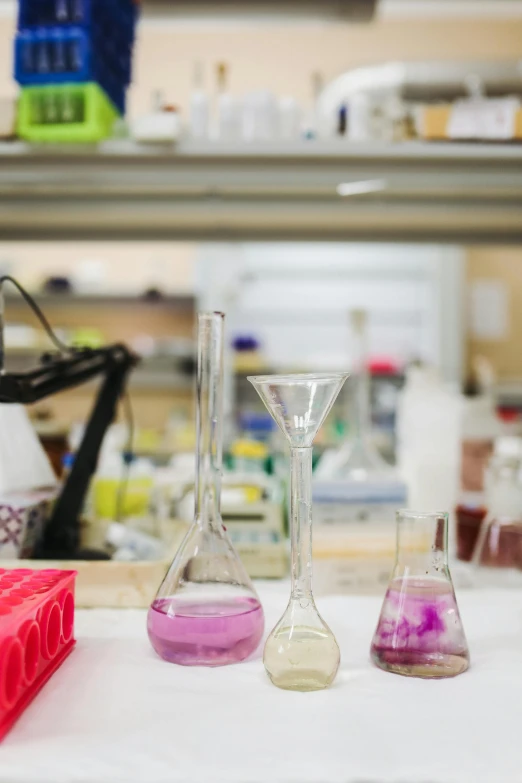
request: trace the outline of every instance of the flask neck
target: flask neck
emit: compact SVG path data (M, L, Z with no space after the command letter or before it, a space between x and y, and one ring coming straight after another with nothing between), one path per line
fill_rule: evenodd
M311 447L291 448L291 506L290 510L291 540L291 595L292 599L312 598L312 451Z
M397 512L397 543L396 552L395 575L424 577L429 576L441 577L448 576L448 522L446 514L419 514L403 512Z
M198 318L197 409L196 413L197 449L195 508L196 519L202 524L213 524L220 519L220 505L222 462L223 383L223 347L224 317L222 313L201 313Z

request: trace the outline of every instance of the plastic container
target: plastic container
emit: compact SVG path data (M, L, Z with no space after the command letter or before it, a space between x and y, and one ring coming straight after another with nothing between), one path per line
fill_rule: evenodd
M139 4L133 0L19 0L18 7L18 30L31 29L40 27L57 26L67 29L72 26L95 32L111 29L111 39L116 40L122 40L132 44L135 37L135 29L139 11Z
M164 545L160 540L149 535L139 530L134 529L126 525L118 523L113 523L108 526L106 537L106 541L116 549L113 559L121 559L141 561L142 560L160 560L164 553Z
M23 86L75 83L85 85L92 83L100 85L121 114L125 112L125 91L131 80L132 54L139 4L131 0L20 0L19 6L18 27L14 48L14 74L17 81ZM74 139L53 136L52 141L93 141L83 136ZM54 120L47 120L47 124L54 124ZM35 137L35 141L48 140ZM108 134L104 130L101 139ZM99 135L93 140L99 140Z
M22 88L19 101L18 122L17 132L21 139L36 142L67 143L94 143L110 136L115 121L119 115L118 110L97 83L80 84L70 83L59 85L46 85Z
M439 508L456 509L459 497L461 456L462 450L461 432L462 420L462 399L458 393L445 385L434 369L426 367L411 367L408 371L405 387L399 396L397 415L397 453L399 469L408 486L408 502L412 508ZM451 524L449 537L450 554L454 554L456 548L455 531Z
M106 92L121 113L124 112L124 88L130 83L131 73L131 48L123 44L120 52L112 40L100 35L94 35L87 31L77 27L64 28L56 27L20 31L15 40L15 63L14 74L17 81L21 86L36 85L97 82Z
M74 603L75 571L16 569L12 570L0 569L0 740L4 736L43 686L72 650L75 644L74 633Z
M52 506L56 498L56 487L46 488L0 494L0 559L4 560L22 558L30 558L40 540L51 512Z
M124 475L122 459L118 454L111 458L106 458L103 465L97 473L93 482L94 509L96 517L100 519L115 519L129 517L141 517L147 513L154 485L154 470L152 464L147 459L139 459L132 462ZM123 494L120 498L122 490L122 481L124 482Z

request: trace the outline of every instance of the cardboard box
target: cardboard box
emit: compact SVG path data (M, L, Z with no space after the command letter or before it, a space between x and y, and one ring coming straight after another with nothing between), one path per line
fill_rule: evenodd
M418 124L417 122L419 136L427 140L452 140L449 130L453 107L450 103L446 105L426 106L421 109ZM513 139L522 140L522 107L516 113ZM470 140L480 141L480 136L470 136ZM506 138L499 138L498 141L506 141ZM487 141L493 141L489 137Z

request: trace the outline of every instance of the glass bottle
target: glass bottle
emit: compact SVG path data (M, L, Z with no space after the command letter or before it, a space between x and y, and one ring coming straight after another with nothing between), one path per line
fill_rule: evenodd
M257 648L264 630L263 608L224 527L220 512L222 457L223 383L223 347L224 315L220 313L201 313L199 317L197 387L197 455L194 521L171 565L149 610L147 624L149 638L156 652L167 661L185 665L217 666L239 662L246 658Z
M492 459L486 473L486 503L488 512L480 528L473 557L474 564L485 567L508 568L522 569L522 459L520 453L520 444L515 442L518 439L508 439L513 441L512 452L496 454Z
M402 510L397 512L397 543L395 564L371 647L371 656L374 663L386 671L402 675L429 678L453 677L463 672L469 667L469 652L456 600L448 564L448 514L444 512L421 512Z
M291 487L290 510L291 540L291 596L285 612L267 639L264 652L264 664L269 677L276 686L287 690L310 691L326 688L334 681L340 662L340 653L335 637L317 610L312 591L312 444L317 432L328 414L347 376L343 373L326 374L248 377L291 446Z

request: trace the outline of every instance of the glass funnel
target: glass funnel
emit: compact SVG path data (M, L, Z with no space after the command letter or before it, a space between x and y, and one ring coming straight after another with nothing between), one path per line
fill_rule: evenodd
M464 672L469 667L469 653L448 566L448 513L419 512L403 510L397 512L397 545L395 566L386 594L371 648L372 661L379 667L392 673L427 678L438 678L454 676Z
M217 666L242 661L257 648L264 630L264 615L259 599L223 525L220 510L222 458L223 383L223 347L224 315L220 313L201 313L198 318L197 417L197 454L194 521L171 565L149 610L147 624L149 638L156 652L167 661L185 665Z
M249 378L276 422L288 440L291 450L291 491L290 514L292 562L291 569L291 594L287 608L266 642L264 653L265 668L273 683L280 688L301 691L310 691L325 688L334 681L340 662L340 653L335 637L317 610L312 593L312 444L315 436L331 408L347 376L343 373L333 374L274 376L261 376Z

